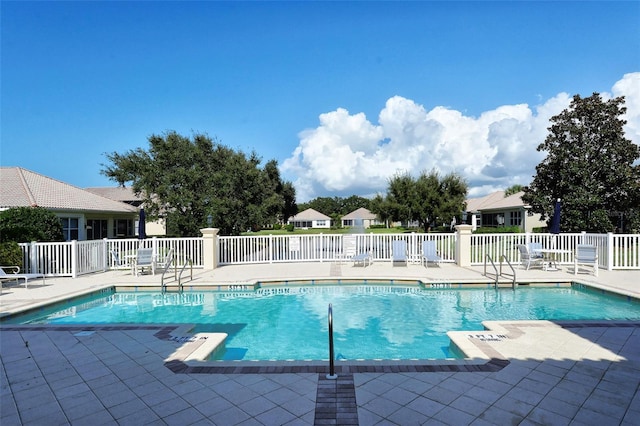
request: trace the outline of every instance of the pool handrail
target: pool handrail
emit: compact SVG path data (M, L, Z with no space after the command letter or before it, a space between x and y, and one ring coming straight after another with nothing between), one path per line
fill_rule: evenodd
M328 324L329 346L329 374L326 375L326 378L330 380L334 380L338 377L335 373L334 358L334 353L333 330L333 323L332 306L331 302L328 307Z
M494 287L498 289L498 282L499 276L498 269L497 269L493 260L489 254L485 254L484 270L483 275L488 277L487 272L487 259L491 264L495 272L494 277L495 275L495 280Z
M180 273L178 275L178 284L181 292L183 289L182 279L182 275L185 270L186 266L189 265L190 267L190 281L194 280L193 279L193 263L190 257L185 263L181 269Z
M500 258L500 276L504 276L507 277L511 276L512 278L512 288L515 290L517 283L516 272L510 262L504 254L502 254ZM502 270L503 260L507 263L510 268L512 272L512 274L510 275L506 273L503 273ZM497 280L496 283L497 285Z

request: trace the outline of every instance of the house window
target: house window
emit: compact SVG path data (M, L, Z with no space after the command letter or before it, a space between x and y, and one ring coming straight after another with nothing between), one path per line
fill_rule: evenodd
M312 222L310 221L294 221L293 223L296 228L311 228L312 226Z
M63 217L61 219L63 231L63 236L66 241L78 240L79 232L79 218L71 218Z
M491 227L500 227L505 225L505 217L504 213L484 213L481 217L482 226Z
M513 226L521 226L522 224L522 212L520 211L512 211L510 214L510 225Z
M349 219L345 220L343 220L343 226L352 226L354 225L353 220Z
M132 220L116 219L114 222L114 235L117 237L128 237L134 235L133 230L134 232L133 222Z
M108 237L108 221L100 219L90 219L85 223L87 223L86 227L87 235L87 240L103 239Z
M316 221L317 227L322 227L326 226L326 221L324 220L318 220Z

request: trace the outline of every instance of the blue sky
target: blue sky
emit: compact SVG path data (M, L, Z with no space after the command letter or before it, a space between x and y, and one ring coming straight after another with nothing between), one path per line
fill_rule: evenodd
M443 173L457 172L467 179L474 195L529 182L544 154L535 149L544 139L549 118L567 107L572 95L598 92L611 96L628 96L627 137L640 144L640 2L13 2L1 2L1 127L0 165L20 166L80 187L113 185L99 173L106 153L148 147L147 136L175 130L182 134L207 133L225 145L248 152L255 150L265 161L276 158L286 179L295 183L299 202L318 196L369 195L385 191L388 178L396 173L436 169Z

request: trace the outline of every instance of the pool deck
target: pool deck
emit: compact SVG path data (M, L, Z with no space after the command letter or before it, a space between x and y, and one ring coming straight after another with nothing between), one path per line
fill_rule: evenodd
M486 322L484 331L451 333L451 338L471 356L463 361L336 362L337 381L326 379L327 363L217 363L188 360L200 344L197 338L187 335L180 326L19 326L5 325L0 328L0 421L2 425L113 424L317 425L330 424L388 425L437 424L505 424L582 425L637 424L640 417L640 322L553 323L546 321ZM365 267L334 263L297 263L224 266L212 271L194 270L193 280L185 284L185 289L274 281L284 283L306 280L421 280L428 286L494 282L481 274L484 268L461 268L451 264L425 268L419 265L397 266L379 262ZM0 314L32 308L56 300L112 286L158 288L161 275L132 276L129 271L113 271L76 278L50 278L44 286L36 279L27 288L4 283L0 301ZM518 281L542 284L579 282L598 288L640 298L640 271L600 271L597 278L582 271L574 277L572 266L563 266L560 271L516 270Z

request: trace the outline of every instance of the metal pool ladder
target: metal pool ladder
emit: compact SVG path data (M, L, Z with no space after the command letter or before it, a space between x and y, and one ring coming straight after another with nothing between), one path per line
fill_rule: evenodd
M504 276L506 278L512 278L512 289L515 290L517 283L517 279L515 270L507 258L504 254L500 255L499 271L493 260L489 254L485 255L484 270L483 276L488 276L487 269L488 262L490 262L495 272L494 274L495 278L494 286L496 289L499 288L499 280L500 276ZM503 272L503 261L508 265L511 270L511 273Z
M179 292L182 292L184 286L182 282L182 276L185 271L187 266L189 266L189 280L193 280L193 262L191 259L187 259L187 260L183 265L178 274L177 264L174 270L174 281L177 281L178 283ZM170 267L166 267L162 274L161 281L161 290L163 293L167 291L167 284L165 281L165 274Z

